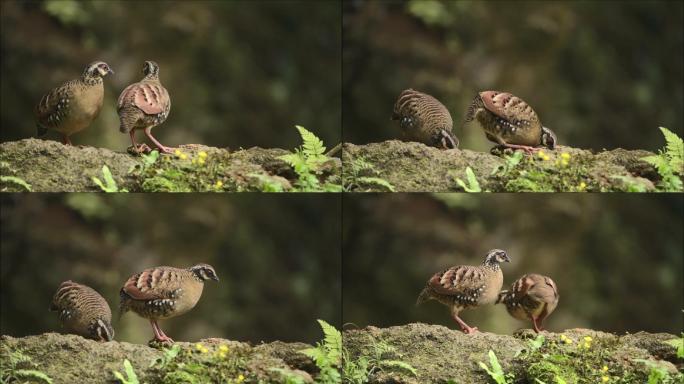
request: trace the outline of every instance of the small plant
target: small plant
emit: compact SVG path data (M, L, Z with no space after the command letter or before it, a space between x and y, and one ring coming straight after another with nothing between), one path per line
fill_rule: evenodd
M344 192L359 191L366 192L375 189L372 187L380 187L391 192L395 191L394 186L385 179L378 177L378 173L374 168L372 164L368 162L363 158L359 157L345 165L343 171L344 175L343 178Z
M119 189L116 182L113 177L111 171L107 165L103 165L102 169L103 179L104 177L104 182L97 177L93 176L92 179L95 184L103 191L108 193L125 192L129 192L125 189Z
M472 169L468 166L465 171L467 180L467 183L463 181L463 180L459 178L455 178L455 180L460 187L466 192L473 193L477 193L482 192L480 185Z
M478 365L487 372L488 375L498 384L507 384L512 383L514 378L512 374L505 374L499 362L497 357L493 351L489 349L488 355L491 368L486 364L482 362L478 362Z
M253 177L258 180L260 184L261 190L263 192L282 192L285 190L284 183L279 181L276 177L265 174L257 173L252 173L247 176ZM285 179L285 183L287 182Z
M647 384L671 384L680 383L684 381L684 374L678 373L675 378L671 376L667 369L666 369L657 362L649 360L641 359L634 359L633 361L642 363L648 367L649 371L647 380Z
M684 333L681 333L681 338L673 339L664 342L676 348L677 352L677 357L680 358L684 358Z
M660 127L666 141L665 149L661 149L657 155L644 157L643 160L654 166L657 170L661 177L661 181L658 185L659 189L667 192L676 191L680 192L683 190L682 179L684 175L684 143L682 139L666 128Z
M32 189L31 185L21 178L13 175L0 175L0 183L5 184L9 183L10 184L14 184L18 185L26 190L31 193ZM10 173L14 174L17 172L11 168L9 163L4 161L0 163L0 169L7 169ZM7 187L3 186L1 191L6 191Z
M417 376L417 370L411 365L401 360L402 355L396 352L396 348L384 342L376 342L373 340L370 350L363 353L355 360L351 359L347 350L343 350L343 379L345 383L354 384L360 384L368 382L370 376L376 372L391 369L405 371L414 376ZM387 358L392 355L395 358Z
M123 364L126 377L121 373L117 371L112 371L116 379L120 381L123 384L138 384L140 383L131 363L128 359L124 359Z
M52 384L53 382L49 376L39 370L33 369L18 368L21 366L35 366L30 357L26 355L20 350L10 351L4 346L0 354L0 361L3 361L0 365L0 383L29 382L45 383Z
M295 149L295 152L280 156L279 159L283 160L293 167L298 176L298 180L295 184L295 191L308 192L340 192L342 189L341 185L329 183L321 180L324 164L332 159L325 155L326 148L321 140L311 132L302 127L297 125L296 127L299 132L303 142L302 146Z
M317 383L328 384L334 384L341 383L341 378L340 369L342 353L342 337L340 331L331 325L324 321L319 319L318 321L324 333L324 338L322 342L317 343L316 347L301 350L300 352L313 359L320 371L317 379Z

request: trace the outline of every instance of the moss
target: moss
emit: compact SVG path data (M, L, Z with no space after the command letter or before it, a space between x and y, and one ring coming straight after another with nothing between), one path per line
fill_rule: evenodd
M374 176L385 180L399 192L411 192L426 191L437 192L460 191L461 187L455 182L456 178L465 179L465 168L471 167L483 190L495 192L514 192L529 191L542 192L565 191L652 191L659 176L653 166L640 159L653 153L639 150L631 151L620 149L596 153L586 150L561 146L552 151L544 150L544 158L538 155L522 156L518 163L511 165L509 159L513 152L494 150L490 153L475 152L463 149L442 150L417 143L392 140L364 145L344 144L343 149L343 162L351 164L357 159L363 159L374 171ZM352 169L345 166L343 180L353 178ZM386 187L369 185L363 190L386 191Z
M0 143L0 175L20 178L31 185L33 192L76 192L101 190L91 181L93 176L101 177L102 165L108 166L119 188L134 192L249 191L259 191L264 189L264 181L280 185L281 190L288 190L298 177L289 165L277 157L289 152L282 149L265 149L257 147L230 152L224 149L199 145L185 145L178 147L183 155L161 155L154 161L147 161L145 157L101 148L66 146L54 141L34 139ZM338 180L342 168L338 160L326 165L325 176ZM15 183L3 182L0 191L18 191L26 189ZM207 155L200 164L199 160L201 152Z

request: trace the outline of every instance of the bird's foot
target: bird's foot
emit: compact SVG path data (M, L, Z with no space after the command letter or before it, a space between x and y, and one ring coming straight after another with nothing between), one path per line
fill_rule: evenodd
M158 149L160 153L169 154L173 154L174 152L177 148L162 146L157 146L157 150Z
M471 334L479 332L477 327L471 327L465 326L467 327L463 327L462 330L465 334Z
M153 348L159 349L171 346L175 342L170 338L169 337L163 338L157 338L155 337L148 342L148 346L149 346Z
M146 144L142 144L129 146L127 149L127 152L134 155L139 155L142 153L148 154L152 151L150 147Z

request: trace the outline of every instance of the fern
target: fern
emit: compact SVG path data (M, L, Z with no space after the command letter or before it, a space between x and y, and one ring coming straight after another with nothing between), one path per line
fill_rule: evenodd
M400 359L402 356L398 354L393 346L381 341L381 342L373 342L372 349L368 355L362 355L355 361L350 358L349 353L346 349L343 351L344 357L343 371L344 382L350 384L360 384L367 383L371 374L376 371L381 371L387 369L398 369L407 371L417 377L417 371L413 366L406 362L396 359L387 359L383 356L393 354Z
M50 384L54 383L51 378L41 371L33 370L20 369L13 372L14 377L18 379L27 379L31 381L41 381Z
M684 333L682 333L682 337L677 339L673 339L665 341L665 343L669 344L677 349L677 357L680 358L684 358Z
M316 347L301 350L300 352L313 359L320 371L317 382L324 384L336 384L341 383L341 376L339 368L341 362L342 348L342 337L340 331L323 320L318 320L324 334L324 338L322 342L317 343Z
M468 166L465 172L466 172L467 184L460 178L455 179L458 185L466 192L473 193L477 193L482 192L480 185L472 169Z
M325 154L325 147L320 139L311 132L300 126L295 126L300 134L303 143L301 147L295 149L295 152L277 157L293 167L299 178L296 183L297 191L308 192L340 192L342 188L338 185L326 183L322 184L319 178L321 171L321 166L330 159Z
M372 164L368 162L363 158L359 157L345 165L345 171L348 166L350 171L344 172L344 178L343 176L344 191L349 192L360 188L367 185L373 185L380 186L391 192L395 192L394 186L388 181L382 178L377 177L378 173L374 168ZM372 175L374 176L362 176L362 174Z
M94 176L92 178L93 182L103 191L108 193L125 192L129 192L125 189L119 189L116 182L113 177L111 171L107 165L103 165L102 170L104 182L98 178Z
M51 378L46 374L36 369L29 369L25 367L35 367L35 365L30 357L26 355L20 350L15 350L11 351L7 348L3 347L0 356L0 360L4 364L0 364L0 383L21 382L42 382L52 384L53 382ZM20 365L26 368L23 369L16 369Z
M0 182L5 183L11 183L19 185L24 188L29 192L31 192L32 188L30 184L29 184L24 180L18 177L14 176L0 176Z
M491 368L486 364L482 362L478 362L478 365L487 372L488 375L498 384L507 384L510 382L508 377L504 372L495 354L491 349L488 353Z
M120 381L123 384L140 384L137 376L129 360L125 359L123 363L126 376L125 378L120 372L116 371L112 371L116 379Z
M681 191L683 188L681 176L684 176L684 144L682 139L666 128L660 127L666 141L666 147L660 150L658 155L648 156L642 159L655 167L662 178L661 185L662 189L666 191Z

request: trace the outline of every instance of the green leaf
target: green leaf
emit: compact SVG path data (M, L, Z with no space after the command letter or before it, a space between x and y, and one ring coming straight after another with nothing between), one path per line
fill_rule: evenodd
M402 361L392 360L384 360L379 363L383 366L392 367L397 367L406 370L410 372L415 376L417 376L417 371L414 367L407 363Z
M306 157L310 157L318 159L322 158L325 159L324 153L326 148L321 140L311 132L307 130L302 126L296 125L296 127L299 132L303 142L303 151Z
M124 370L126 374L126 378L119 372L113 371L114 376L120 381L124 384L140 384L137 376L129 360L127 359L123 360Z
M682 338L673 339L665 341L665 343L674 347L677 349L677 357L680 358L684 358L684 334L682 334Z
M508 382L500 364L495 354L492 350L489 350L488 355L490 361L491 369L483 362L478 362L478 365L487 372L490 377L498 384L507 384Z
M663 134L665 138L666 142L666 155L673 170L680 175L684 174L684 141L674 133L664 127L659 127Z
M468 166L465 171L468 184L467 184L462 180L460 178L456 178L457 184L466 192L474 193L478 193L482 191L478 181L472 169Z
M32 190L31 185L22 179L18 177L12 176L0 176L0 182L7 183L13 183L21 186L27 190L29 192L33 191Z
M378 185L384 187L391 192L395 192L395 189L391 183L384 179L376 177L359 177L355 180L357 184L373 184Z
M13 370L13 374L16 378L20 378L34 379L41 380L47 383L52 384L52 379L44 373L40 371L34 370L27 370L22 369L18 370Z
M158 159L160 154L159 151L155 150L147 154L141 154L142 159L145 166L150 166L154 164L157 160Z

